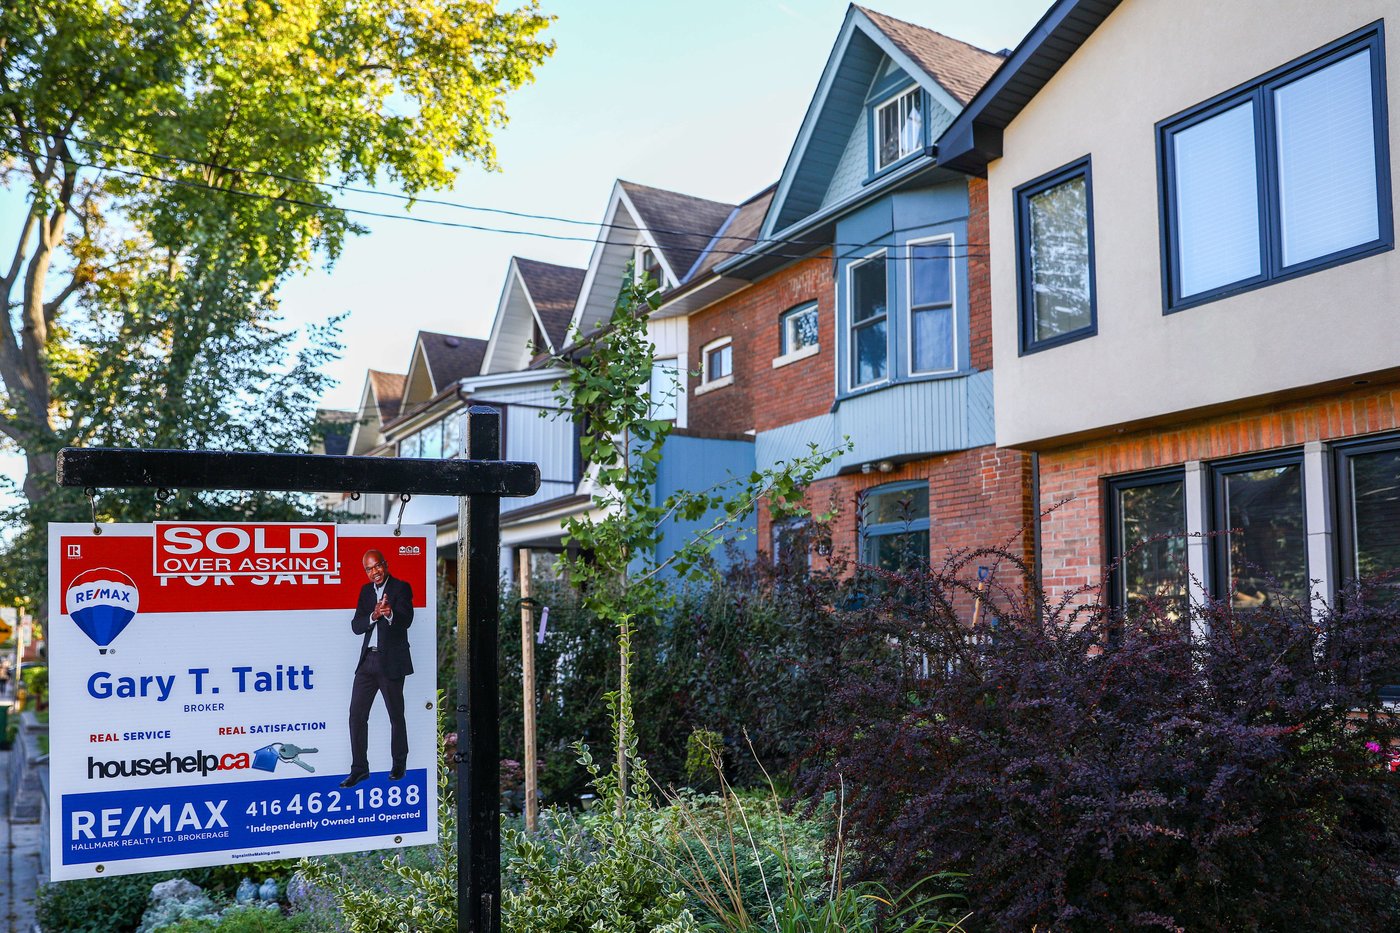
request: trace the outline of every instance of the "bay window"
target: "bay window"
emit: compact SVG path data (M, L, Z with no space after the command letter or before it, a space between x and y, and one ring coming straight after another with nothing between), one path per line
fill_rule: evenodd
M956 368L953 239L949 236L913 243L908 246L910 308L910 372L916 374L947 372Z
M850 266L848 272L850 335L850 362L849 383L852 388L868 385L885 379L888 374L888 345L887 322L888 287L884 251Z

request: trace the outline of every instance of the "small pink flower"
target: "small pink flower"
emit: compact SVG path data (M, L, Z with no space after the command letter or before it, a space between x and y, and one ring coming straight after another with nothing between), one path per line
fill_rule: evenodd
M1369 741L1364 744L1367 750L1374 753L1380 753L1382 749L1381 745L1374 741Z

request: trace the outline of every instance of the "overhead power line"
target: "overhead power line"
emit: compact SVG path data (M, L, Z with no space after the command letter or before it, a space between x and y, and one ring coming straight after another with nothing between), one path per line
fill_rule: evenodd
M634 246L634 241L569 235L429 218L338 205L215 185L87 160L70 157L64 160L79 166L152 181L172 186L206 191L330 212L429 225L439 227L558 241L603 245ZM760 244L781 244L809 251L801 253L762 252L762 256L785 259L805 259L811 257L811 251L829 248L866 250L880 247L879 243L837 243L791 239L759 239L696 231L683 231L647 228L649 232L688 236L709 241L729 239L745 240ZM756 255L748 249L726 249L710 246L700 248L684 247L687 252L729 256ZM547 215L538 215L445 202L435 202L464 209L505 213L525 219L555 220ZM953 247L946 255L950 258L985 258L987 254L971 251L972 246L986 247L986 244L965 243ZM229 169L233 174L253 174L316 186L335 188L333 183L319 183L289 176ZM41 158L44 154L0 145L0 151L22 157ZM359 188L361 192L414 201L410 196ZM891 229L890 235L924 229L924 226ZM611 227L636 232L636 228L592 223L588 226ZM885 259L898 261L908 258L896 255ZM585 223L560 218L567 223ZM190 161L194 165L204 164Z

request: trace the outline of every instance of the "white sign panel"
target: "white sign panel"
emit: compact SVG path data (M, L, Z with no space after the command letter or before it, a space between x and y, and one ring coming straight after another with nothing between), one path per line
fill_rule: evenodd
M58 880L424 844L436 841L437 772L435 527L406 525L397 537L390 526L272 523L171 523L119 525L61 524L50 525L49 589L51 879Z

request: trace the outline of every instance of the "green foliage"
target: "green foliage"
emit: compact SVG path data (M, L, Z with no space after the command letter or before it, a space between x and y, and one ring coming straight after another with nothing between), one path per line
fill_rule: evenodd
M159 928L162 933L301 933L312 930L305 917L284 915L278 910L255 906L233 907L226 911L217 920L197 919L187 919Z
M27 701L28 705L43 706L47 705L49 675L47 664L27 664L21 671L21 683L27 695Z
M331 183L374 183L386 177L411 194L450 185L464 160L495 167L491 130L505 122L504 100L554 49L539 37L549 21L533 4L500 11L493 0L213 0L204 4L177 0L31 0L0 5L0 182L24 193L24 209L10 214L0 239L16 249L0 263L0 303L11 310L13 331L0 344L0 431L26 454L25 507L6 517L23 528L7 550L6 597L34 605L43 601L43 523L86 519L87 505L76 491L53 487L54 456L62 446L108 444L173 448L300 450L313 433L314 401L328 385L323 363L337 350L335 323L299 336L279 327L276 288L320 257L332 262L357 226L333 204ZM189 519L293 518L308 512L301 499L204 493L182 497L168 509ZM102 518L148 520L157 510L151 493L102 496Z
M356 933L457 933L457 881L456 826L448 768L440 768L438 791L438 842L432 846L378 853L377 865L368 864L362 856L332 857L302 860L299 869L299 885L311 885L333 904L332 911L313 911L310 921L319 930L336 929Z
M157 883L179 877L197 884L218 901L231 902L240 880L255 868L259 878L271 877L283 882L295 862L284 860L249 865L212 867L67 881L42 885L37 893L36 908L39 922L45 931L62 931L66 933L132 933L137 929L148 906L151 888Z
M663 866L670 824L667 814L652 807L648 787L638 784L634 789L634 805L624 811L614 805L622 790L614 773L604 774L585 749L580 748L581 760L599 793L600 806L582 816L555 807L542 812L540 832L532 836L508 827L503 834L505 862L502 899L504 933L571 933L596 930L611 933L695 933L699 929L685 905L685 897L673 873Z
M686 741L684 773L691 786L698 787L708 783L718 769L723 767L723 735L708 729L696 729L691 732Z

